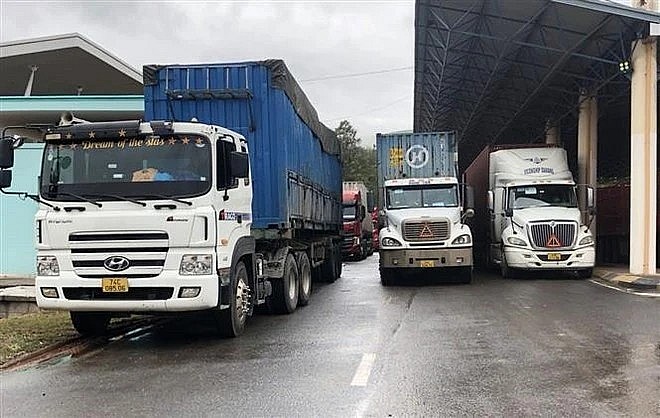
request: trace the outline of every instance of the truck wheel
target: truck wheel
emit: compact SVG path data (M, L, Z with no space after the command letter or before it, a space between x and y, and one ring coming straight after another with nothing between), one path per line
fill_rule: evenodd
M217 329L219 334L224 337L229 338L240 336L244 331L250 306L250 290L248 285L249 281L247 270L244 263L241 261L236 264L234 277L232 281L229 309L215 310L213 313L215 317Z
M593 273L593 268L588 268L590 269L578 270L577 273L579 278L582 279L588 279L592 277Z
M340 278L343 270L343 261L341 255L341 248L338 244L338 246L336 246L336 256L335 258L337 262L337 266L335 271L336 275L335 280L336 280Z
M340 255L338 258L337 252L335 246L330 250L329 257L321 266L321 276L323 281L331 283L335 282L341 273L340 271L338 274L338 270L342 263Z
M310 300L312 288L312 278L311 267L309 259L305 252L301 252L298 260L299 280L298 303L299 306L304 306L308 305Z
M465 284L470 284L472 281L473 275L473 271L472 267L462 267L460 273L460 283Z
M290 314L295 310L298 302L299 280L299 272L293 254L288 254L285 261L284 276L280 279L272 279L272 286L273 294L268 298L270 308L273 313L284 314Z
M111 318L109 314L98 312L75 312L71 311L70 316L73 327L75 328L77 332L84 336L99 336L105 334Z
M381 268L379 271L380 273L380 277L381 285L387 287L393 285L396 277L396 271L392 269L385 269Z
M513 273L511 269L508 265L506 261L506 257L502 251L500 266L501 274L503 278L513 278Z

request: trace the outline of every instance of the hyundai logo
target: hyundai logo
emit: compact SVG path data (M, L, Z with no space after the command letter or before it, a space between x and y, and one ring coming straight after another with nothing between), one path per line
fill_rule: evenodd
M105 268L111 271L117 272L125 270L130 267L130 261L126 258L122 256L112 256L104 260L104 264Z

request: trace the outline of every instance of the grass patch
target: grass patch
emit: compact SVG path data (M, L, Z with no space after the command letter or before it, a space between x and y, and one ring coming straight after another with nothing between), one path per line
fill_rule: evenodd
M16 357L74 337L78 335L71 325L69 313L61 311L35 313L0 319L0 365Z

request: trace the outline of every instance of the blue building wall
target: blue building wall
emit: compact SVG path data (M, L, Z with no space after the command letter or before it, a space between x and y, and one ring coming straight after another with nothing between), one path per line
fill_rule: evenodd
M37 204L30 199L22 200L15 196L9 196L2 194L0 198L0 274L15 275L34 275L36 258L34 216L38 208ZM13 170L13 183L9 191L26 191L32 193L37 193L37 181L44 144L38 143L28 143L17 149L15 155L15 164Z

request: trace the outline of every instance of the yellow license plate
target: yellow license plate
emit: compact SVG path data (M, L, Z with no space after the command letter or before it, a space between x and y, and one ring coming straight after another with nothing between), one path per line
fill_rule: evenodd
M420 267L425 268L431 268L435 267L435 261L433 260L424 260L420 261Z
M128 278L102 278L102 292L128 292Z
M561 254L559 253L548 253L548 260L551 261L561 261Z

